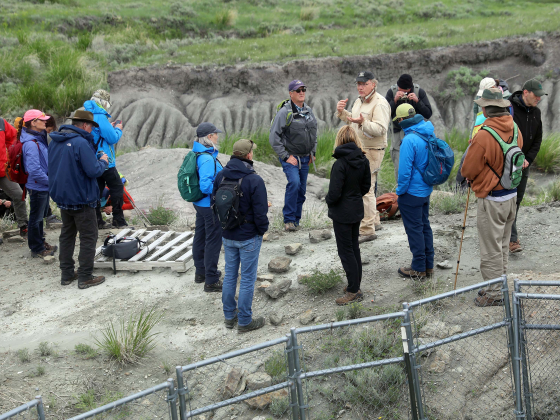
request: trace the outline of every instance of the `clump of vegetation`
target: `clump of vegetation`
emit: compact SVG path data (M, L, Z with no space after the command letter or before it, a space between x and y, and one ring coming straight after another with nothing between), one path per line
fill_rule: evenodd
M335 315L337 322L339 322L345 320L345 310L342 308L336 310Z
M399 48L406 49L414 49L425 46L428 40L423 36L417 35L415 34L411 35L404 33L406 34L393 35L389 40L390 43Z
M269 408L272 415L277 418L284 418L286 414L288 411L290 404L290 402L288 398L276 398L271 401L270 408Z
M543 139L539 152L533 163L536 167L547 173L552 173L560 171L560 133L549 134L545 139Z
M76 399L75 408L81 412L86 412L98 407L123 398L123 394L119 392L113 392L109 391L101 392L93 388L92 388L79 395L74 397ZM130 409L126 406L115 409L118 413L115 418L125 418Z
M465 96L469 96L473 95L477 92L481 80L489 75L489 71L485 70L480 71L478 74L468 67L463 66L456 70L449 71L446 78L446 82L450 87L444 91L441 95L443 99L448 99L457 100L462 98Z
M52 355L54 353L54 349L52 345L50 343L46 342L41 342L39 345L38 350L41 357L44 357Z
M282 351L275 351L264 363L264 367L265 371L272 379L273 383L278 383L282 381L287 375L287 364L285 356Z
M81 343L80 343L76 345L75 346L75 352L80 355L84 357L86 359L90 359L95 358L98 354L96 350L92 347L89 345Z
M46 371L44 366L42 365L38 365L35 372L36 376L42 376L44 375Z
M146 217L151 224L158 226L166 225L171 225L178 217L176 213L171 209L167 208L163 206L163 199L159 199L156 207L150 207L150 210Z
M167 375L169 375L173 370L172 366L170 362L166 360L163 361L161 366L164 370Z
M235 24L238 15L236 10L230 9L225 9L216 13L215 17L214 22L219 28L224 28L233 26Z
M164 315L156 312L155 308L148 309L143 309L137 314L133 314L127 319L120 319L115 327L112 320L109 325L101 331L101 337L96 337L95 340L97 346L110 357L122 363L138 363L147 353L155 348L156 344L155 338L159 333L153 331L154 327L159 323Z
M305 7L300 9L300 20L305 21L311 21L316 19L319 15L319 11L317 8L309 7Z
M361 318L365 308L360 302L355 302L348 305L348 319L354 319Z
M332 269L328 272L322 272L316 269L311 275L302 279L300 283L304 284L315 293L323 294L340 284L342 280L341 272Z
M27 363L31 361L31 358L29 350L26 348L24 348L17 351L16 354L18 358L21 363Z
M467 197L466 193L446 191L439 190L435 190L430 199L430 211L446 214L451 214L464 212L466 204ZM471 196L470 202L474 202L475 198L471 191L472 198Z

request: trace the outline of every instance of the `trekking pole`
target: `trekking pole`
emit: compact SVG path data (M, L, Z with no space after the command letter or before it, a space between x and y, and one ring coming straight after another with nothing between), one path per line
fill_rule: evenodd
M470 194L470 189L471 191L470 184L467 191L467 197L466 206L465 210L463 223L462 228L460 245L455 276L454 286L454 290L456 290L457 280L459 268L462 246L464 235L466 224L466 220L469 202Z
M145 227L151 227L151 224L143 212L139 209L138 208L135 203L132 199L128 193L124 192L124 193L129 200L136 212L142 221Z

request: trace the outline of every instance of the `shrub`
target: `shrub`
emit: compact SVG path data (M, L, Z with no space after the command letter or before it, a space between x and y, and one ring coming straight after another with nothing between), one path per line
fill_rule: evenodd
M560 171L560 134L554 133L555 134L550 134L543 140L538 154L534 162L535 166L548 173L556 172Z
M279 418L284 418L284 417L288 410L290 405L290 402L288 398L274 398L271 403L270 406L270 411L273 416Z
M345 310L341 308L336 310L335 315L337 322L343 321L345 318Z
M436 189L432 195L430 199L430 212L437 212L445 214L451 214L464 212L466 203L467 195L457 192L455 193L446 191L442 191L439 194ZM474 196L472 193L473 197L471 202L474 201Z
M128 320L121 319L116 327L111 320L109 325L101 331L101 338L95 338L96 345L110 357L122 363L136 363L156 346L155 339L159 333L153 332L153 328L157 325L162 318L163 314L157 313L154 307L148 310L143 309L136 315L131 315Z
M93 39L93 34L92 34L88 32L84 32L84 33L79 34L76 45L77 49L81 50L82 51L86 51L91 46Z
M267 374L271 377L274 383L278 383L287 376L287 366L286 359L282 351L275 351L264 363L264 369Z
M340 284L342 281L341 272L331 269L328 273L322 272L318 270L314 270L313 274L308 277L303 278L300 282L304 284L315 293L323 294L324 293Z
M237 11L232 9L225 9L216 13L214 20L214 22L219 28L223 28L230 27L234 25L237 19Z
M52 353L53 355L54 350L52 347L52 345L47 342L41 342L38 349L40 356L43 357L50 356Z
M404 33L406 34L394 35L388 41L398 48L405 49L414 49L426 45L428 40L424 37L419 35L411 35Z
M365 308L362 304L358 302L355 302L349 305L348 306L348 319L357 319L361 317L365 309Z
M17 351L16 354L18 358L21 363L26 363L30 362L31 359L29 351L27 348L24 348Z
M172 209L166 208L161 204L163 203L159 200L156 208L150 207L150 211L147 215L149 222L153 225L169 225L173 223L177 219L177 215Z
M97 355L97 351L92 347L89 345L80 343L76 345L75 346L75 352L80 355L84 356L85 359L91 359L96 357Z
M305 21L311 21L315 19L319 16L319 10L316 8L309 7L305 7L301 9L300 14L300 20Z
M442 92L441 97L444 99L452 99L457 100L467 95L474 95L478 90L480 82L483 78L488 76L489 72L486 70L482 70L477 74L470 68L463 66L457 70L453 70L448 73L446 78L446 82L449 87Z
M36 376L42 376L44 375L46 371L44 366L42 365L38 365L35 372Z

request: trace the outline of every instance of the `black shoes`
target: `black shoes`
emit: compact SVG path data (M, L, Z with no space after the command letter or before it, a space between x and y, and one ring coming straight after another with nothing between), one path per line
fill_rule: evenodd
M213 292L222 292L222 285L223 285L222 281L218 281L218 282L211 284L205 284L204 287L204 292L210 293Z
M205 281L205 274L195 274L195 280L194 278L195 283L199 283L198 284L206 282ZM218 278L220 278L222 273L220 270L217 270Z
M105 280L105 276L96 276L98 277L91 276L90 280L84 281L79 281L78 286L79 289L84 289L102 284Z
M238 324L238 333L243 333L248 332L262 328L265 324L265 321L264 317L257 317L259 318L254 318L249 324L244 326L239 326Z
M128 226L127 222L125 221L121 221L123 222L113 222L112 226L116 228L124 228Z
M100 230L109 229L111 228L111 224L107 223L108 222L103 221L103 223L99 223L98 221L98 229Z

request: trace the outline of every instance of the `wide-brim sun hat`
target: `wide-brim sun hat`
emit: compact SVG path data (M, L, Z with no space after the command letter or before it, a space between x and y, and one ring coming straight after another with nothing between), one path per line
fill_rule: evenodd
M501 89L495 88L491 89L485 89L482 94L481 98L474 101L474 102L481 107L493 106L505 108L511 106L510 100L504 100Z
M74 114L71 118L72 121L78 121L87 122L93 124L93 126L98 127L99 127L99 125L94 119L93 113L83 110L76 110Z

